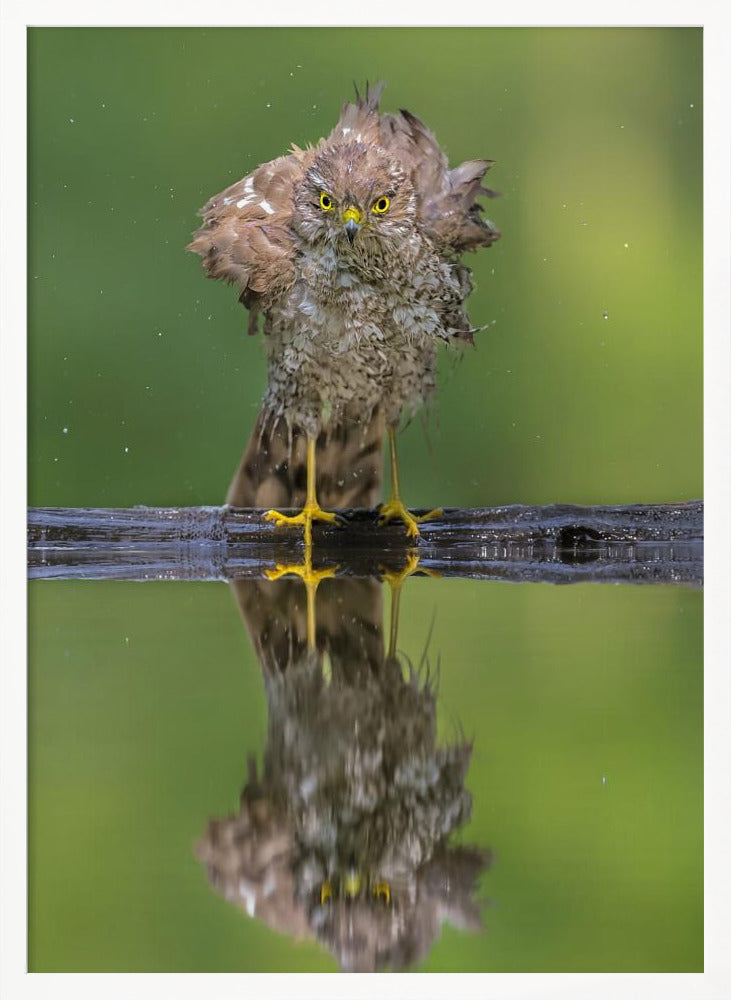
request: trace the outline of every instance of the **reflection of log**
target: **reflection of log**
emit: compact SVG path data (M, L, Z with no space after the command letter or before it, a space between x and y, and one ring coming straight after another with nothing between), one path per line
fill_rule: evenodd
M684 583L698 585L702 582L703 538L703 503L697 501L675 504L582 507L572 505L526 506L468 509L447 508L442 518L422 525L418 547L421 567L456 577L563 583L587 581ZM169 508L138 507L123 509L32 508L28 514L29 572L32 578L119 579L214 579L255 578L276 562L297 561L301 545L300 532L276 529L262 520L261 511L223 507ZM378 527L376 511L343 511L343 527L314 526L315 561L338 564L342 573L363 576L399 566L410 544L400 524Z

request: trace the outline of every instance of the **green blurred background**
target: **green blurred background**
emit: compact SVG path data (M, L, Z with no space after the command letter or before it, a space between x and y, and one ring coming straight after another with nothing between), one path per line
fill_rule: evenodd
M434 129L454 162L481 155L497 160L489 182L504 194L488 210L505 235L495 247L469 258L478 284L469 308L474 325L489 325L460 363L445 355L436 419L407 428L402 445L403 487L411 505L659 501L695 498L702 492L702 33L693 29L164 29L34 29L29 32L29 400L29 497L32 505L96 506L219 503L253 422L266 375L261 345L245 336L246 315L231 288L204 280L198 259L183 251L205 199L261 162L328 132L355 81L386 79L385 108L408 107ZM404 598L402 648L417 661L435 614L432 650L442 658L440 724L448 737L457 721L476 741L468 782L476 803L463 841L492 846L497 860L484 885L488 933L470 937L447 927L422 969L450 971L697 971L702 968L702 610L700 593L670 588L517 586L429 580L410 583ZM36 971L214 971L335 968L315 945L294 946L214 895L190 850L209 818L235 809L249 752L261 752L266 736L266 706L256 661L225 586L209 585L35 583L30 596L30 968Z
M490 325L458 366L446 355L436 416L426 436L418 420L408 429L401 449L406 500L417 506L550 502L674 501L701 495L702 225L702 33L696 29L37 29L30 31L30 503L39 506L220 503L258 409L266 375L262 346L245 335L246 316L233 289L204 279L198 258L184 252L204 200L263 161L329 132L355 80L387 80L384 108L408 107L434 129L454 164L478 155L496 159L489 182L504 194L488 208L505 235L494 248L469 257L478 284L469 308L474 325Z

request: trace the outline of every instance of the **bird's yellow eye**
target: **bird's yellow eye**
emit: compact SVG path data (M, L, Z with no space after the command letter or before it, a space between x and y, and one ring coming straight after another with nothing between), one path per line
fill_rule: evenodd
M325 880L321 885L320 890L320 904L323 905L331 900L332 896L332 887L329 880Z
M390 905L391 899L391 892L389 883L384 881L374 882L371 890L374 899L387 905Z
M375 214L385 214L388 210L390 206L390 199L386 196L382 196L373 203L372 212Z
M331 198L327 193L323 191L320 195L320 207L325 211L330 211L333 207L333 202Z

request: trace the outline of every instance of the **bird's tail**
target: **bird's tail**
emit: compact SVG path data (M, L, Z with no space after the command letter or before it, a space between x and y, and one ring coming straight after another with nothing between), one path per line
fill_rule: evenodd
M306 494L306 437L301 431L289 428L283 419L273 424L260 413L226 497L226 503L236 507L282 508L303 506ZM382 476L381 448L384 425L383 417L377 412L367 424L341 424L327 427L318 437L316 449L317 500L326 508L372 507L379 501Z

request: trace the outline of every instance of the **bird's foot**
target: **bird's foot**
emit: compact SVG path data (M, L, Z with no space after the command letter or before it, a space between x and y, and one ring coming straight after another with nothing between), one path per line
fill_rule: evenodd
M304 563L298 564L276 564L275 568L265 570L266 578L273 581L290 574L300 577L307 587L317 588L322 580L335 577L338 567L328 567L316 570L312 567L310 559L306 559Z
M436 578L440 578L442 574L435 570L419 568L420 556L414 552L408 553L405 566L401 570L397 571L387 570L381 567L380 571L383 581L388 583L393 590L398 590L409 577L417 573Z
M392 499L379 507L379 524L383 525L394 519L400 519L406 527L407 537L417 537L421 534L417 524L443 516L443 510L439 508L431 510L425 514L418 516L411 514L400 499Z
M330 523L341 523L335 513L326 511L316 503L306 503L302 510L297 515L287 515L273 509L267 510L263 516L265 520L273 522L276 527L287 526L304 526L306 539L311 536L311 528L313 521L320 521Z
M305 547L305 558L303 563L297 564L276 564L275 568L266 570L265 575L271 582L288 575L297 575L303 582L305 587L307 604L306 613L307 647L309 653L314 653L316 649L316 612L315 605L317 589L322 580L335 577L338 567L328 567L316 570L312 567L312 548L311 541L307 541Z
M387 658L392 659L396 656L401 594L404 583L408 578L416 573L422 573L429 576L436 577L442 576L439 572L419 568L420 556L412 551L407 554L405 566L398 572L380 568L382 579L390 585L391 597L390 632Z

